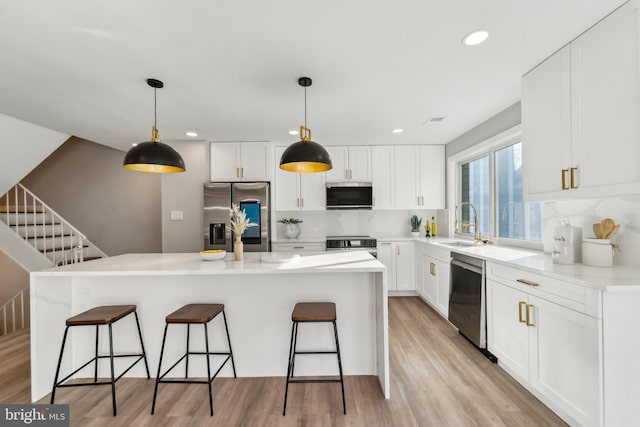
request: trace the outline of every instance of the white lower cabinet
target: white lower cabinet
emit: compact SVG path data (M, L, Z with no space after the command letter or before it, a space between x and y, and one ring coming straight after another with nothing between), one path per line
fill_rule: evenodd
M377 259L387 267L387 279L389 291L413 291L415 288L415 268L413 250L413 243L410 241L403 242L389 241L378 241L377 250Z
M418 273L420 276L416 282L416 289L422 298L444 317L448 318L448 310L450 287L449 279L450 277L450 251L428 245L420 245L417 254L417 261L419 265Z
M596 307L598 298L594 290L528 273L524 278L519 270L487 263L487 325L488 349L498 358L500 366L508 372L561 417L571 425L602 426L602 359L600 346L602 341L602 320L591 315L591 307Z

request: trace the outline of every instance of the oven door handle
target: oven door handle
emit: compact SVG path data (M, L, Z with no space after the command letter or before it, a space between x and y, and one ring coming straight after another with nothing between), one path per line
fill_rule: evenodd
M451 265L465 269L481 275L483 274L483 269L460 261L458 260L454 259L452 260L451 261Z

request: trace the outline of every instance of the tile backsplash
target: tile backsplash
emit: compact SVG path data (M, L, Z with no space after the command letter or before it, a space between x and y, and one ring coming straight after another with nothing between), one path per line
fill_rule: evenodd
M619 245L620 251L616 251L613 259L614 265L640 267L640 212L640 198L634 197L632 198L594 199L586 200L577 200L550 202L544 203L544 252L551 252L553 248L553 236L558 220L569 219L571 226L582 227L582 238L590 238L594 237L592 225L609 217L622 227L612 239L612 243Z
M360 210L330 210L328 211L278 211L274 214L276 220L283 218L298 218L304 222L300 225L301 233L298 239L322 239L327 236L339 235L343 236L366 235L380 239L406 237L410 236L410 217L415 214L423 219L421 226L425 225L427 220L431 221L431 217L435 217L439 235L445 235L448 226L445 221L447 217L445 210L395 211ZM284 239L281 224L277 224L275 233L276 239ZM422 228L421 233L425 233Z

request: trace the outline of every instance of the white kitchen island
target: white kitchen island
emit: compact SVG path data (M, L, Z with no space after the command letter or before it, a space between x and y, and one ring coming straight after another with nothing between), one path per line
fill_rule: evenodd
M187 303L224 303L237 371L239 377L286 376L291 327L291 313L296 302L305 301L335 301L344 375L373 375L378 376L385 399L389 397L389 365L386 267L366 252L332 252L305 255L288 261L269 259L274 254L244 253L244 261L233 261L233 253L218 261L203 261L198 253L168 254L128 254L31 273L31 385L33 402L39 400L51 391L66 318L98 305L136 304L152 379L156 375L166 315ZM71 371L93 357L95 327L70 328L62 373ZM301 350L334 349L333 331L328 323L300 325L297 347ZM139 345L134 316L129 316L113 324L114 352L119 353L138 351ZM296 375L337 375L336 357L329 355L309 355L296 358ZM163 364L163 370L184 353L186 329L175 325L169 328ZM222 319L215 318L210 325L211 351L227 349ZM189 363L189 376L206 377L205 358L195 355ZM204 349L202 328L197 325L191 328L191 351ZM141 361L126 375L130 377L147 377ZM108 332L100 329L100 345L104 354L108 347ZM100 376L109 376L108 361L100 362ZM78 373L78 377L93 377L91 365ZM233 376L229 362L218 375ZM124 366L129 359L116 361L116 376L119 366ZM177 368L172 373L183 375L183 369ZM212 356L212 364L219 361Z

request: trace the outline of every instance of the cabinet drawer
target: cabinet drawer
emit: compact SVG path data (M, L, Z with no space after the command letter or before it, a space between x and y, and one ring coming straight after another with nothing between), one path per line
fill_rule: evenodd
M602 318L601 307L601 292L597 290L575 284L561 280L544 276L530 272L487 262L487 278L533 295L596 318Z
M325 251L325 244L317 242L299 242L295 243L272 243L272 252L320 252Z

